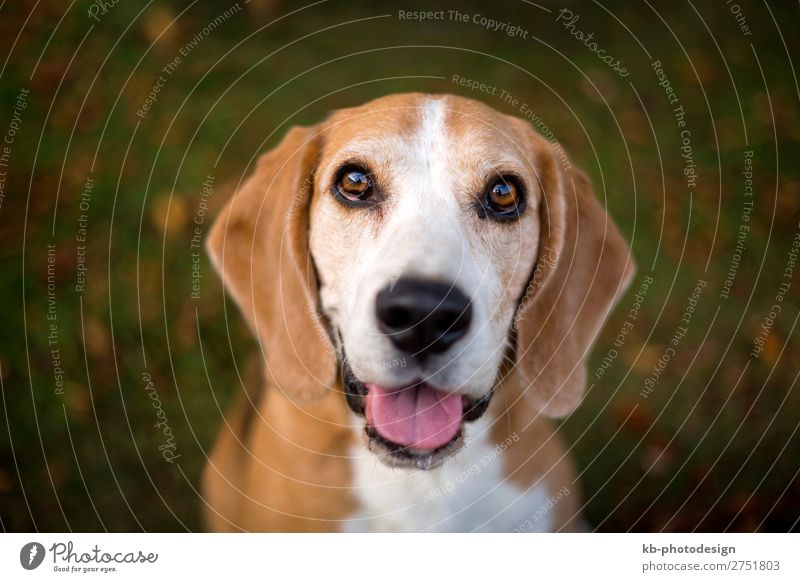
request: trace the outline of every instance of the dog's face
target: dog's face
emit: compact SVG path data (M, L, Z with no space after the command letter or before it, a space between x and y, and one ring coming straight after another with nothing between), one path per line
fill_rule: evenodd
M340 112L328 122L314 180L314 193L310 216L310 250L318 273L320 301L352 375L345 387L352 408L366 416L372 448L394 462L393 450L414 449L414 461L431 462L457 444L466 412L475 416L491 396L506 351L513 314L531 274L537 255L539 229L538 210L541 188L526 137L504 116L471 101L421 97L414 99L384 99L360 108Z
M584 357L612 302L628 282L633 270L625 245L580 174L564 168L552 145L522 122L465 98L416 94L387 97L358 108L339 111L318 127L291 132L280 146L263 158L259 169L216 224L208 245L222 276L267 350L267 364L275 382L291 396L323 393L338 372L349 407L363 418L368 445L388 464L428 469L442 461L461 445L464 423L481 416L508 369L504 362L517 363L513 374L543 413L562 414L576 405L584 391Z

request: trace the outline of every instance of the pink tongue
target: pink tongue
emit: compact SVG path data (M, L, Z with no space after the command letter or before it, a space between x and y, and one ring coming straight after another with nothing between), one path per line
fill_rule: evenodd
M431 450L446 444L455 437L460 427L463 410L461 395L436 390L424 384L414 387L391 391L375 384L367 384L366 419L383 438L400 445L425 450Z

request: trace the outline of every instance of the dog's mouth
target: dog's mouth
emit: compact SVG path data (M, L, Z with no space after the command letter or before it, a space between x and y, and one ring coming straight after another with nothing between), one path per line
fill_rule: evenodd
M389 388L375 384L366 384L357 379L346 364L343 373L345 395L349 406L356 413L365 417L365 432L368 439L368 447L388 465L428 469L438 465L463 446L464 424L482 416L489 404L493 391L476 400L463 395L438 389L422 380L399 388Z

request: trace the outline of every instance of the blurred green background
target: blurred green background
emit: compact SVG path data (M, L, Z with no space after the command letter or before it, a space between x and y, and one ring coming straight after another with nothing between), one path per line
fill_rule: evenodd
M256 345L229 303L203 252L197 269L202 275L199 298L192 298L192 241L204 180L213 175L214 191L201 234L238 181L290 125L318 122L332 110L405 90L473 96L504 112L520 115L519 105L453 84L453 74L502 88L532 109L588 175L633 248L640 272L599 338L589 366L592 387L584 404L561 425L581 472L589 524L605 531L796 530L800 516L800 400L798 385L800 266L786 273L800 218L799 12L797 2L538 2L383 3L333 1L307 5L275 1L241 2L229 18L218 19L235 1L117 3L102 13L95 2L50 2L6 1L0 8L0 134L16 126L5 164L0 211L0 371L3 413L0 417L0 526L4 530L195 530L201 528L198 478L212 441ZM652 63L658 60L684 109L697 179L692 186L683 173L681 130ZM664 369L658 369L698 280L706 282L687 330ZM402 21L397 10L460 10L470 21ZM614 346L645 276L653 279L623 345ZM470 20L475 13L520 26L528 38L510 37ZM621 77L575 36L581 30L630 71ZM178 458L166 463L153 393L173 434L169 448ZM752 150L753 210L745 223L745 151ZM751 354L773 303L781 305L757 355ZM137 115L161 74L163 83L148 112ZM564 7L580 17L569 30L558 17ZM56 386L54 354L63 370L63 386ZM657 370L659 378L646 398L641 392ZM76 290L81 265L86 266L84 290ZM163 69L185 51L174 71ZM750 228L736 250L743 223ZM86 228L85 256L78 235Z

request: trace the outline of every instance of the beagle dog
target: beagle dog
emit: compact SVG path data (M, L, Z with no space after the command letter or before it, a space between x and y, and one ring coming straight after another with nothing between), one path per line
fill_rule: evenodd
M402 94L384 97L355 108L339 110L318 126L291 129L279 145L260 159L257 168L218 216L206 244L214 265L258 340L264 357L263 376L256 389L243 391L222 427L204 473L202 485L207 528L219 531L562 531L580 528L580 495L566 449L546 417L564 417L580 403L586 389L586 356L610 309L631 280L635 268L627 245L595 196L587 178L526 122L469 99L448 95Z

